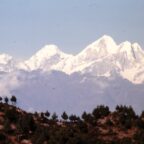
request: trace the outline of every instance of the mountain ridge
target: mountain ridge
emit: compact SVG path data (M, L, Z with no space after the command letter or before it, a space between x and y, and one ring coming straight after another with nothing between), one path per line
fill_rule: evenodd
M85 73L89 73L99 76L99 75L104 76L109 73L109 76L112 70L117 71L117 73L128 80L134 83L138 84L143 83L144 79L144 75L142 73L144 65L144 52L138 43L134 43L132 44L128 41L123 42L119 44L116 44L112 37L108 36L109 35L104 35L104 36L100 38L94 42L90 44L84 49L76 55L67 54L63 52L55 45L47 45L42 48L28 59L23 61L19 62L12 57L6 54L1 54L0 57L0 70L5 72L9 72L17 70L23 70L27 71L40 70L48 72L49 71L54 70L61 71L69 75L75 72ZM104 68L105 66L105 70L99 71ZM133 72L129 71L133 70Z
M108 36L104 36L95 42L89 45L83 51L76 55L72 55L66 54L60 51L57 46L53 45L47 46L40 50L29 59L21 62L18 62L12 58L4 64L0 64L0 92L2 96L6 96L15 95L19 97L19 106L24 109L28 111L44 111L48 109L60 113L64 110L66 110L71 113L81 113L84 109L88 111L97 105L102 104L108 105L111 108L118 104L132 105L135 109L138 112L144 109L144 105L143 103L144 99L143 95L144 91L144 52L140 46L136 43L132 44L129 42L125 42L121 44L117 45L112 38ZM111 45L113 45L111 52Z

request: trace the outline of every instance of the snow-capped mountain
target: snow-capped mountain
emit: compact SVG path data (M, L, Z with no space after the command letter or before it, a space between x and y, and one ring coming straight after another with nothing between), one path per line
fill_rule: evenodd
M19 102L19 106L27 110L39 110L39 111L48 109L52 111L61 112L65 110L69 112L79 113L85 110L90 110L94 108L97 104L104 104L108 105L112 108L117 104L125 104L132 105L138 111L144 109L144 99L143 95L144 91L144 52L142 48L136 43L132 44L128 41L118 44L109 36L106 35L89 45L82 51L76 55L67 54L61 51L57 46L53 45L47 45L41 49L29 59L21 62L16 61L15 59L8 55L4 54L0 55L0 92L2 96L14 94L18 96Z
M55 65L61 61L65 61L68 58L72 56L67 54L66 54L59 50L57 46L53 45L46 45L45 47L41 49L29 59L24 62L23 62L19 64L19 68L30 71L40 69L44 71L45 70L51 70L53 65Z
M43 48L35 54L29 59L24 62L23 62L18 65L18 69L22 69L30 71L35 70L42 69L40 70L45 71L56 70L64 72L67 74L71 74L75 72L86 73L91 73L92 75L99 76L107 76L111 75L111 73L115 72L120 74L123 77L129 80L134 83L142 83L144 80L143 70L144 60L144 52L140 46L136 43L132 44L131 43L127 41L122 43L118 45L115 42L110 36L105 35L101 38L86 47L83 51L78 54L74 56L72 55L66 54L59 50L57 46L53 45L48 45Z
M132 44L129 42L124 42L119 45L116 45L116 44L112 38L108 36L104 36L95 42L86 47L86 49L85 49L74 58L72 64L74 64L72 72L81 71L82 73L86 73L89 72L93 75L99 76L103 76L110 75L112 71L113 72L119 73L121 76L129 80L134 83L142 83L144 80L144 74L142 77L141 75L142 73L138 75L139 72L142 71L144 63L144 52L141 48L137 43Z

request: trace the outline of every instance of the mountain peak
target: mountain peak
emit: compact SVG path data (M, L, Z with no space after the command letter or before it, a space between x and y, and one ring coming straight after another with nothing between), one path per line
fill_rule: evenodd
M108 36L109 35L105 35L103 36L96 41L94 42L90 45L87 47L92 47L90 48L95 49L98 51L96 52L101 52L102 51L106 54L110 54L111 53L112 54L117 52L117 46L115 42L112 37Z
M122 42L120 45L120 46L131 47L132 44L128 41L124 41L126 42Z
M24 67L22 64L22 68L31 70L40 69L46 70L45 69L49 70L52 66L57 65L57 64L65 59L67 59L70 55L67 54L58 49L59 48L55 45L54 45L50 44L52 45L47 45L42 48L35 54L29 59L24 62Z
M102 40L108 42L109 41L114 42L113 38L111 36L107 35L103 35L102 37L97 40Z
M91 44L86 47L80 54L79 52L79 56L82 57L79 59L83 59L91 61L92 60L96 60L96 59L104 57L110 54L114 54L117 53L118 49L118 48L115 42L110 36L105 35L103 36Z
M94 42L97 46L101 48L105 48L109 54L109 51L111 53L115 53L117 50L116 42L113 40L113 38L107 35L105 35L100 38L95 42Z
M126 41L122 43L119 45L119 52L125 53L128 59L141 61L142 59L143 61L144 53L142 49L138 43L135 43L133 44L128 41Z
M60 51L56 45L50 44L52 45L46 45L35 54L38 56L51 56L56 54L60 52Z

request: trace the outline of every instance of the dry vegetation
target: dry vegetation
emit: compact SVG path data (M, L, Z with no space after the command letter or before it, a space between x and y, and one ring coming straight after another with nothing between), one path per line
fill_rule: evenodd
M81 117L74 115L70 115L69 117L65 111L62 115L60 120L55 113L51 115L48 111L44 113L28 113L14 106L17 101L12 101L13 105L9 105L8 103L0 103L0 144L144 144L144 112L139 116L137 116L131 107L121 106L117 106L115 112L110 112L108 107L104 106L99 106L94 109L92 113L88 113L84 112Z

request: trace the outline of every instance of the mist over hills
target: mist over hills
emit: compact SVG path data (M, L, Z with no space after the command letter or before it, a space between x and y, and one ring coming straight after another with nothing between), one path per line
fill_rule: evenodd
M142 48L136 43L132 44L127 41L120 44L116 44L114 40L109 36L106 35L89 45L81 52L76 55L67 54L61 51L57 46L53 45L47 45L41 49L35 54L27 60L19 62L14 58L6 54L0 54L0 92L2 96L9 96L13 94L17 96L19 100L18 105L22 108L26 110L35 111L43 111L48 109L51 111L56 111L57 113L61 113L65 110L70 113L74 113L78 114L85 110L89 111L93 109L96 105L103 104L107 105L111 108L114 108L117 104L121 104L132 105L135 109L138 112L144 109L144 95L143 97L144 89L144 52Z

